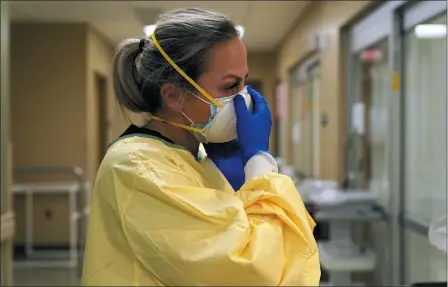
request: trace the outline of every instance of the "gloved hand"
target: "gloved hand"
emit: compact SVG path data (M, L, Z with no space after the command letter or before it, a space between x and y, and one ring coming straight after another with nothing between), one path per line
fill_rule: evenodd
M271 113L268 105L264 97L251 87L249 85L248 90L253 102L254 108L253 114L248 110L243 97L239 95L236 96L234 100L234 104L237 120L237 131L238 141L241 149L243 165L244 167L251 157L261 152L269 152L269 140L272 124Z
M223 174L229 182L235 191L239 190L245 182L245 178L244 167L241 154L241 151L237 140L226 143L212 143L204 144L204 147L207 153L207 155L214 163Z

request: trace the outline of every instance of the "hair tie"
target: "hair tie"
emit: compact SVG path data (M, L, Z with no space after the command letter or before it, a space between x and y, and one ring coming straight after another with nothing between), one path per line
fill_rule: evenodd
M139 53L142 53L145 45L145 40L146 39L142 38L139 43Z

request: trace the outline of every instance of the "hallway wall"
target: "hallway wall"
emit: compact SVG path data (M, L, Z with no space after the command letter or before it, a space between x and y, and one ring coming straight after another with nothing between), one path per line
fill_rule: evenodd
M94 73L101 73L111 85L111 66L114 47L85 24L67 23L13 23L11 33L11 56L12 134L14 146L14 165L75 165L81 167L86 173L87 179L92 183L99 163L97 153L98 133L96 93L94 79ZM67 195L48 195L35 198L34 222L35 242L42 245L57 244L65 245L68 239ZM15 196L15 208L17 215L17 232L15 243L24 243L24 205L23 196ZM108 92L108 99L114 97L110 86ZM60 179L69 180L68 178L51 177L52 181Z
M86 102L84 73L86 69L85 56L85 32L86 26L82 24L60 24L13 23L11 33L11 82L13 126L12 130L14 146L14 165L33 164L65 164L78 165L85 169L85 132L86 112L84 108Z
M328 126L320 128L320 172L321 178L342 181L345 171L344 165L345 115L345 94L343 90L344 77L342 71L344 66L341 48L341 28L351 19L370 3L370 1L318 1L311 4L300 20L287 35L277 49L277 64L276 73L279 79L286 84L289 92L290 70L294 67L310 53L310 35L316 31L326 36L326 46L320 53L320 69L321 73L320 104L321 110L327 114L329 119ZM287 120L287 143L286 160L290 165L292 160L291 155L292 144L291 135L291 121Z
M11 29L11 76L12 120L12 136L14 147L14 166L23 165L76 165L86 170L86 110L85 75L86 65L84 60L86 40L85 35L86 25L82 24L42 23L13 23ZM35 225L35 240L37 244L60 243L64 241L68 231L67 204L66 197L62 195L52 195L36 197L34 215ZM22 196L15 196L15 208L17 216L17 233L15 243L24 242L24 201ZM47 219L45 215L47 211L52 211L52 216Z

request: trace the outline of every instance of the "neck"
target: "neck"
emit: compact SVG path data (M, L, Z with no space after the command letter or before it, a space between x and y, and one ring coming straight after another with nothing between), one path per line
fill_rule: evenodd
M147 123L144 127L155 131L159 133L165 137L171 140L177 145L183 146L188 150L195 156L197 156L199 149L199 144L195 137L191 134L188 130L171 125L168 123L152 120Z

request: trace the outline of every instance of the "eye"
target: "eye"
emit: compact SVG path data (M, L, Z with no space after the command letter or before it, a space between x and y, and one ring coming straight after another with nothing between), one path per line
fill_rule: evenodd
M225 90L229 92L235 93L239 92L239 86L240 82L239 81L231 85L226 87Z

